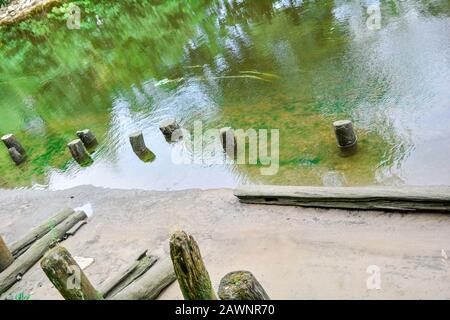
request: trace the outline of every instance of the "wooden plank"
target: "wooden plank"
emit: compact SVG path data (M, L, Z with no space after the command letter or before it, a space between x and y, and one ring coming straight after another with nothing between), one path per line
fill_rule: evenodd
M55 227L70 216L76 212L72 209L67 208L63 210L54 216L43 224L31 230L29 233L19 240L15 242L10 245L10 249L12 253L15 258L19 257L22 254L36 241L41 238L49 232Z
M158 259L156 256L149 254L148 250L143 253L129 266L125 270L120 272L104 283L100 291L105 299L108 299L113 297L123 290L133 282L140 278L144 274L156 263Z
M6 269L0 274L0 295L7 290L17 282L35 263L39 261L46 252L60 241L61 241L66 232L81 220L88 219L85 213L81 211L75 213L58 225L50 232L40 239L35 242L28 250L19 257Z
M413 212L417 211L426 212L450 212L450 187L443 186L433 187L341 187L337 188L321 187L279 186L270 186L259 185L255 186L247 186L236 189L234 193L239 200L244 203L275 205L286 205L308 207L367 210L375 210L392 211Z

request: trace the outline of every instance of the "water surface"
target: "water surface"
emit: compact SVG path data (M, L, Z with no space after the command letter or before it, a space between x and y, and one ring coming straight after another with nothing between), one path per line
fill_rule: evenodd
M4 188L26 187L62 189L84 184L120 188L171 189L232 187L240 183L256 183L302 185L427 185L450 184L450 8L449 1L272 1L147 1L143 3L129 0L113 4L102 0L89 5L77 0L82 10L81 30L70 30L66 27L67 5L53 10L47 19L28 21L13 28L0 30L0 134L13 132L28 150L29 161L16 169L5 148L0 148L0 186ZM202 120L205 128L280 129L280 170L275 176L260 175L261 165L207 164L176 165L171 159L172 152L183 149L183 142L169 145L159 131L158 123L170 116L178 118L186 129L192 130L195 121ZM101 143L93 154L94 163L88 167L81 167L71 159L65 145L75 138L75 131L90 127ZM360 149L354 157L341 158L337 149L331 123L341 118L352 119L358 132ZM144 163L132 152L127 136L137 130L143 130L148 146L156 156L155 162ZM380 4L382 17L380 30L370 30L366 25L368 5Z

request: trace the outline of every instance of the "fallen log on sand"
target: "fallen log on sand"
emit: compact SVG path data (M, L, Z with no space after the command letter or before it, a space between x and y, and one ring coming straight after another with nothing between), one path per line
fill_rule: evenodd
M176 278L171 260L167 257L160 259L143 275L110 299L115 300L154 300L159 296L161 292L176 280Z
M17 282L23 275L26 272L53 246L60 241L61 241L66 232L69 230L80 221L87 219L86 213L79 211L70 216L65 220L55 227L48 233L40 239L35 242L30 248L19 257L6 269L0 274L0 294L2 294Z
M49 232L55 227L70 216L76 212L72 209L65 209L53 217L43 224L33 229L25 236L19 240L10 245L10 249L14 257L16 258L22 254L36 241L41 238Z
M234 193L242 203L276 205L286 205L308 207L345 209L368 210L400 211L411 212L417 211L426 212L450 212L450 187L344 187L340 188L318 187L274 186L249 186L236 189Z
M104 298L112 298L125 288L144 274L158 261L158 257L152 255L145 251L129 266L126 269L105 282L100 290Z

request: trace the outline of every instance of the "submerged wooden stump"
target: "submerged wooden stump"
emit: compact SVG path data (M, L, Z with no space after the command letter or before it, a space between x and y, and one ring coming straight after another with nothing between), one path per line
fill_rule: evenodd
M2 272L4 270L13 263L14 259L14 258L10 250L7 246L2 237L0 235L0 272Z
M15 148L20 154L24 156L26 153L25 149L24 149L20 143L13 134L8 134L4 136L1 139L5 145L8 149Z
M171 118L164 120L160 125L160 129L166 138L172 138L172 134L179 129L180 129L180 126L175 118Z
M74 159L81 165L87 165L91 163L92 159L89 154L83 143L80 139L76 139L67 145Z
M247 271L236 271L228 274L221 280L219 290L219 295L220 299L225 300L270 300L269 296L261 285L258 281L253 275L253 274Z
M140 131L135 133L134 133L129 136L130 143L135 154L144 162L151 162L155 160L156 156L155 154L148 149L145 143L144 137L142 132Z
M343 156L348 156L354 154L357 150L357 137L354 131L353 125L350 120L340 120L333 123L338 145Z
M80 140L82 141L86 148L92 148L98 145L98 141L95 135L88 129L84 129L86 130L79 131L76 133Z
M225 127L227 128L222 128L220 131L220 136L221 142L225 152L228 153L226 154L232 158L236 157L237 149L237 141L234 130L229 127Z
M170 242L170 249L173 265L177 279L184 297L187 300L217 300L217 297L213 289L208 271L206 269L198 246L195 240L192 236L188 236L185 232L179 231L172 235Z
M60 246L57 246L46 254L41 262L41 267L49 279L66 300L102 300L101 296L93 286L77 263L66 249Z
M15 149L17 148L11 147L13 148L9 148L8 151L11 158L15 163L17 165L19 165L26 161L26 155L24 155L20 153Z

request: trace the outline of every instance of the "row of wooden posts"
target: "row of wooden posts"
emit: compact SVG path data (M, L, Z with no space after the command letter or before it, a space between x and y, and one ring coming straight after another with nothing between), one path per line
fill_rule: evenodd
M66 300L88 300L115 299L122 300L145 299L156 299L162 291L177 279L183 296L187 300L215 300L219 298L223 300L266 300L270 299L265 290L253 275L247 271L238 271L227 274L220 282L218 294L214 291L209 274L206 268L198 245L194 238L181 231L174 233L170 240L170 258L157 255L145 251L123 271L104 282L100 289L96 289L67 249L60 245L67 234L73 234L86 223L87 217L84 212L67 209L59 213L50 220L34 229L23 238L8 246L0 235L0 295L12 287L36 263L41 260L40 264L42 269L54 286Z
M81 165L87 165L93 162L90 153L98 144L98 140L91 130L86 129L77 132L78 139L71 141L67 146L73 158ZM347 156L354 154L357 149L357 137L354 131L353 125L350 120L340 120L333 123L339 149L342 155ZM129 136L129 140L133 150L138 157L145 162L150 162L154 160L155 156L146 145L144 139L142 131L139 131ZM26 151L13 134L7 134L1 138L7 148L11 158L18 166L26 160ZM223 128L220 133L223 147L225 151L236 150L236 139L233 129L229 128ZM171 118L164 121L160 124L160 129L168 141L172 141L172 135L181 127L175 118Z

